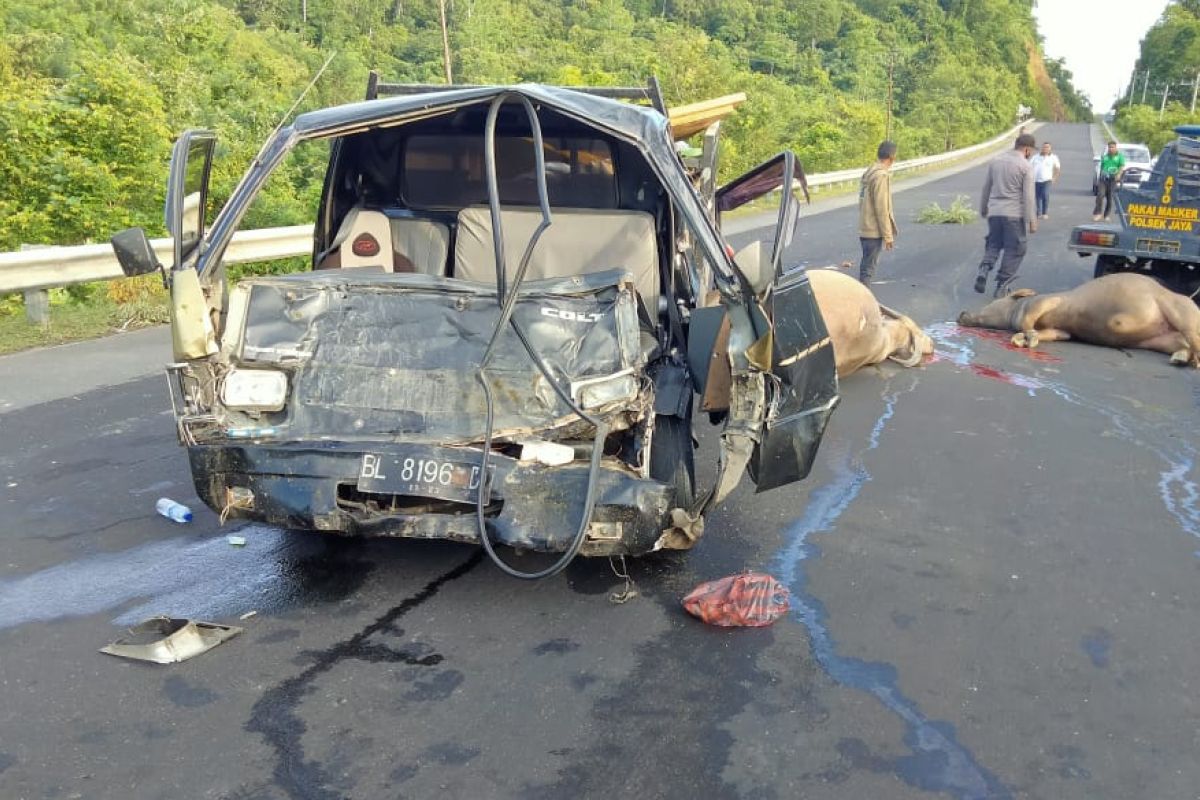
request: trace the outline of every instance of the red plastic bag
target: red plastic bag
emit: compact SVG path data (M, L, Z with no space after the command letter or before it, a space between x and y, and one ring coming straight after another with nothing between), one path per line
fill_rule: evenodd
M758 627L770 625L789 610L789 590L769 575L762 573L744 573L701 584L684 597L682 604L686 611L708 624L726 627L741 626Z

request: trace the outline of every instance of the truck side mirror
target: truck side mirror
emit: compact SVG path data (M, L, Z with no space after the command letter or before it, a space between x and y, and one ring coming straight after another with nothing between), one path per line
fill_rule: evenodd
M132 277L163 269L144 230L139 227L133 227L119 232L113 235L110 240L115 254L125 276Z

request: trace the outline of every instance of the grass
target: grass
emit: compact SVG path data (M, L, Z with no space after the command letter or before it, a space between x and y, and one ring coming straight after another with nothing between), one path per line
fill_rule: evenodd
M168 309L164 297L160 302L146 301L119 303L104 298L87 304L64 305L52 305L49 324L43 326L29 322L22 309L0 315L0 355L26 349L94 338L123 330L128 330L168 322Z
M959 194L953 201L948 208L943 209L938 202L934 202L922 208L917 217L917 222L927 224L968 224L976 220L978 215L967 195Z

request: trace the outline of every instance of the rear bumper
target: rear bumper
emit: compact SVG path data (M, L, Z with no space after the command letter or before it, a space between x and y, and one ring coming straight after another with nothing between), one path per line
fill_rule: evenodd
M356 489L365 447L357 443L330 443L321 445L201 444L187 448L193 477L199 497L216 512L226 511L229 488L245 488L254 493L251 508L228 508L227 517L257 520L281 527L355 535L479 542L474 505L431 500L423 510L420 499L365 495ZM579 524L586 490L588 466L584 461L552 467L495 454L488 459L494 474L487 524L492 541L519 548L550 552L565 552ZM674 490L659 482L642 478L617 461L605 457L600 466L591 526L580 553L595 556L642 553L651 550L666 527ZM426 446L418 449L429 457L456 460L479 459L479 449ZM372 454L399 452L400 446L369 444ZM407 444L404 453L415 452Z

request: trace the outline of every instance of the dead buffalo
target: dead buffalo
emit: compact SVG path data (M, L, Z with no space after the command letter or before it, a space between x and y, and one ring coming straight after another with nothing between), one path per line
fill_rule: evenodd
M1170 291L1151 278L1133 273L1121 273L1098 278L1069 291L1040 295L1029 289L1019 289L1008 296L994 301L975 313L962 312L958 319L959 325L1016 331L1011 341L1019 347L1035 347L1042 342L1072 339L1105 346L1146 349L1170 354L1172 364L1200 366L1200 310L1188 297Z
M890 359L906 367L916 366L924 356L933 352L933 342L910 318L880 305L869 288L847 275L828 269L815 269L808 272L810 282L833 344L837 373L841 378L862 367Z

